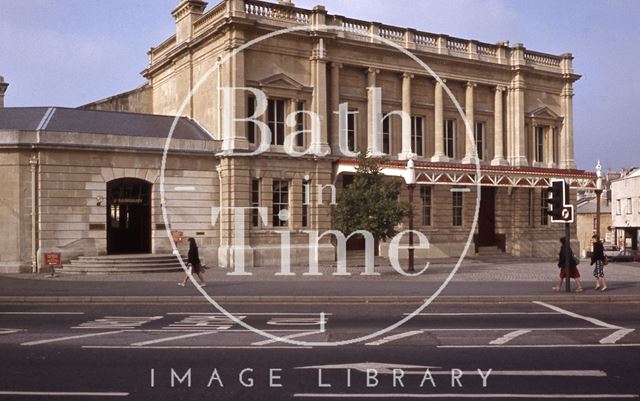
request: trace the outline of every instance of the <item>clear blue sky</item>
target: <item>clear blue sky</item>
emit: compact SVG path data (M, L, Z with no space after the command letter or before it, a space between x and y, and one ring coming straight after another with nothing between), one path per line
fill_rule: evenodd
M332 13L494 43L501 40L524 43L527 48L557 54L570 51L575 56L574 69L584 77L575 85L575 150L579 168L592 170L599 157L607 170L640 165L640 141L638 97L640 86L636 77L640 68L640 0L427 0L294 0L298 6L309 8L321 2ZM11 85L6 98L6 106L56 105L73 107L131 89L145 82L138 73L147 65L147 49L159 43L175 31L170 13L178 0L0 0L0 72Z

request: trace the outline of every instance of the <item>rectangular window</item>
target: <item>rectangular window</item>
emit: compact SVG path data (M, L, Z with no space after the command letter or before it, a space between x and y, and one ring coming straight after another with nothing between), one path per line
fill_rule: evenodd
M411 128L412 148L414 153L418 156L424 156L424 117L412 116L411 119Z
M310 217L310 202L311 180L303 180L302 193L302 227L309 227Z
M632 198L628 198L627 201L627 211L626 209L627 214L631 214L633 213Z
M549 191L547 190L543 190L541 191L541 195L540 210L541 208L540 224L544 226L548 225L549 218L548 220L549 203L547 201L549 198Z
M455 159L455 123L454 125L455 120L444 120L444 137L445 145L444 143L445 151L445 155L450 158Z
M299 132L306 130L305 123L305 106L303 101L296 101L296 131ZM305 134L300 133L296 137L296 145L300 147L305 147Z
M354 109L348 111L347 118L347 146L349 151L354 152L356 151L356 147L357 145L356 141L357 133L357 120L358 110Z
M390 131L391 121L391 116L386 116L383 118L382 141L382 148L383 146L382 152L386 154L390 154L390 139L391 135Z
M462 226L463 220L463 192L452 192L452 226Z
M535 161L540 162L544 162L544 127L535 127Z
M485 123L481 122L475 124L475 142L477 151L478 159L483 161L484 157L484 131Z
M597 217L594 217L593 220L593 230L596 231L597 229Z
M260 179L252 179L251 196L251 206L252 208L251 212L252 216L252 227L260 227L260 221L259 212L258 208L260 207Z
M255 142L256 124L252 121L247 121L246 125L247 133L247 138L248 142L254 144ZM247 97L247 118L253 116L255 112L255 105L256 99L252 96Z
M272 145L284 145L285 131L285 100L268 99L268 125L272 135L271 142Z
M432 226L432 186L420 186L420 192L422 204L422 226Z
M289 182L282 180L273 180L273 191L272 210L273 216L272 220L273 224L273 227L281 227L288 226L288 220L281 220L280 215L281 211L288 211L289 207Z
M616 202L616 213L617 215L621 215L621 201L619 198Z

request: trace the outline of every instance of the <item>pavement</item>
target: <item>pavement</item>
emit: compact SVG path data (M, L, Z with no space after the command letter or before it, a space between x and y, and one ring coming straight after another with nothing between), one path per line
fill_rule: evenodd
M233 276L225 269L211 268L204 274L208 285L202 290L219 303L287 302L306 303L420 303L436 294L435 303L460 302L519 302L542 301L565 302L640 302L640 263L611 263L605 269L609 286L606 292L593 291L595 281L591 273L591 268L585 261L580 265L585 291L581 293L554 292L551 288L556 285L559 271L554 262L547 259L502 258L497 260L468 259L464 260L457 271L452 274L458 260L452 259L431 260L428 269L421 275L414 277L403 276L379 258L376 263L377 276L362 276L363 268L356 263L348 267L351 276L335 276L335 266L323 266L319 276L304 275L305 268L292 268L293 276L278 276L277 268L249 268L250 276ZM22 274L0 275L0 303L136 303L207 303L205 298L190 282L185 289L176 285L184 276L183 272L167 273L112 275L68 275L62 268L54 279L45 274ZM416 269L420 270L427 260L417 260Z

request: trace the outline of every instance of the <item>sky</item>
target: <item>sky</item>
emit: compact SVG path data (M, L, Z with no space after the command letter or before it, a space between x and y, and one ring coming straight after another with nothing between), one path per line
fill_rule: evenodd
M597 160L601 160L605 170L617 170L640 165L640 111L638 107L639 81L635 78L640 68L640 0L299 0L294 0L297 6L307 8L323 3L329 13L491 43L508 40L512 43L523 43L528 49L555 54L570 52L574 55L574 71L583 76L574 86L575 155L579 168L593 171ZM34 106L59 106L74 107L132 89L145 83L139 73L147 66L147 51L174 33L175 28L171 12L179 0L0 0L0 73L10 85L5 101L7 107Z

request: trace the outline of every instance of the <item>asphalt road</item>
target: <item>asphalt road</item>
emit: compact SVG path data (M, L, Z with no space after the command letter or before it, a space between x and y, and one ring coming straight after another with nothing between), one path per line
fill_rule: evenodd
M281 340L261 336L206 305L0 305L0 400L234 400L421 399L640 399L640 304L563 304L525 303L496 305L476 304L433 305L397 329L354 344L338 346L320 345L365 336L395 323L413 311L413 305L228 305L234 317Z

